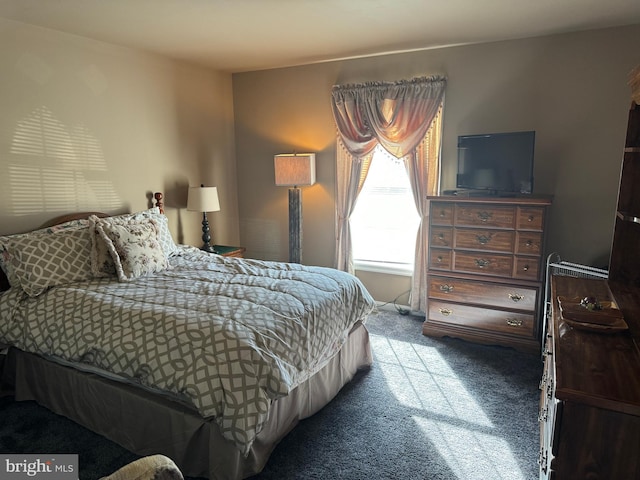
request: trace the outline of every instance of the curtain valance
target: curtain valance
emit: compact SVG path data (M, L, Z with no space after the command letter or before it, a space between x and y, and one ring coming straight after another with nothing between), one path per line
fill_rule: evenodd
M342 145L353 157L360 158L371 153L378 142L391 154L400 159L415 150L424 137L434 117L443 101L446 83L446 78L442 76L430 76L392 82L372 82L355 85L334 86L332 90L332 102L333 112Z

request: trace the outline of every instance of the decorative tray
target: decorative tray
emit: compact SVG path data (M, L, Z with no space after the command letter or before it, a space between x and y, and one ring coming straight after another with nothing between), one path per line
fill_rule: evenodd
M622 313L614 302L608 301L601 301L597 303L598 309L590 309L585 307L581 298L565 297L559 296L558 299L562 319L571 326L578 329L586 330L603 333L614 333L627 330L628 326L625 321Z

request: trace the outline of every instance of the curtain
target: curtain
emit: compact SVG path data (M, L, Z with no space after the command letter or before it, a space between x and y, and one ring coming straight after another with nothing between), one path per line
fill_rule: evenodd
M420 249L426 251L424 230L425 220L428 213L425 202L428 189L429 174L423 157L426 149L420 147L426 136L443 102L446 80L442 75L395 82L373 82L356 85L334 86L332 90L332 109L338 132L337 167L336 268L353 273L349 219L365 178L373 149L379 144L397 158L403 158L411 179L412 190L421 219L412 284L412 291L418 292L425 280L423 271L426 272L426 253L417 254ZM412 297L412 309L415 301Z
M336 204L336 258L335 262L338 268L351 273L354 273L353 255L351 244L351 235L349 219L354 210L357 198L362 188L367 175L373 154L373 151L361 158L353 158L338 140L337 153L337 176L336 183L337 187Z
M439 158L441 146L442 118L442 107L440 107L430 126L423 140L419 145L415 156L408 156L404 158L405 167L409 177L416 209L420 217L420 221L417 233L413 275L411 284L410 301L410 308L414 311L425 311L427 293L428 243L429 208L427 197L436 194L439 188L440 166Z

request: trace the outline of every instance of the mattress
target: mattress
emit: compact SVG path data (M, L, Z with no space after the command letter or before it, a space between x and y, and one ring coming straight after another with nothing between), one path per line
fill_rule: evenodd
M356 277L334 269L210 255L192 247L180 246L179 254L171 258L170 269L123 283L113 278L95 279L54 287L34 298L12 289L0 294L0 342L43 357L97 369L150 389L162 391L192 407L201 418L214 420L222 435L245 456L249 455L253 443L268 421L272 402L288 395L333 360L354 327L363 322L374 307L374 301Z

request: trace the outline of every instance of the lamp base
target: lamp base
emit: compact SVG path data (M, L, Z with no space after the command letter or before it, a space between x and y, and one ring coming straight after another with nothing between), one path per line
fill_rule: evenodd
M202 250L209 253L216 253L217 255L218 251L213 246L209 244L206 244L199 248Z
M302 217L301 194L301 188L294 187L289 189L289 263L301 263L302 251Z
M219 253L215 249L210 243L211 240L210 229L207 217L206 212L203 212L202 230L203 232L202 239L204 243L200 249L209 253Z

